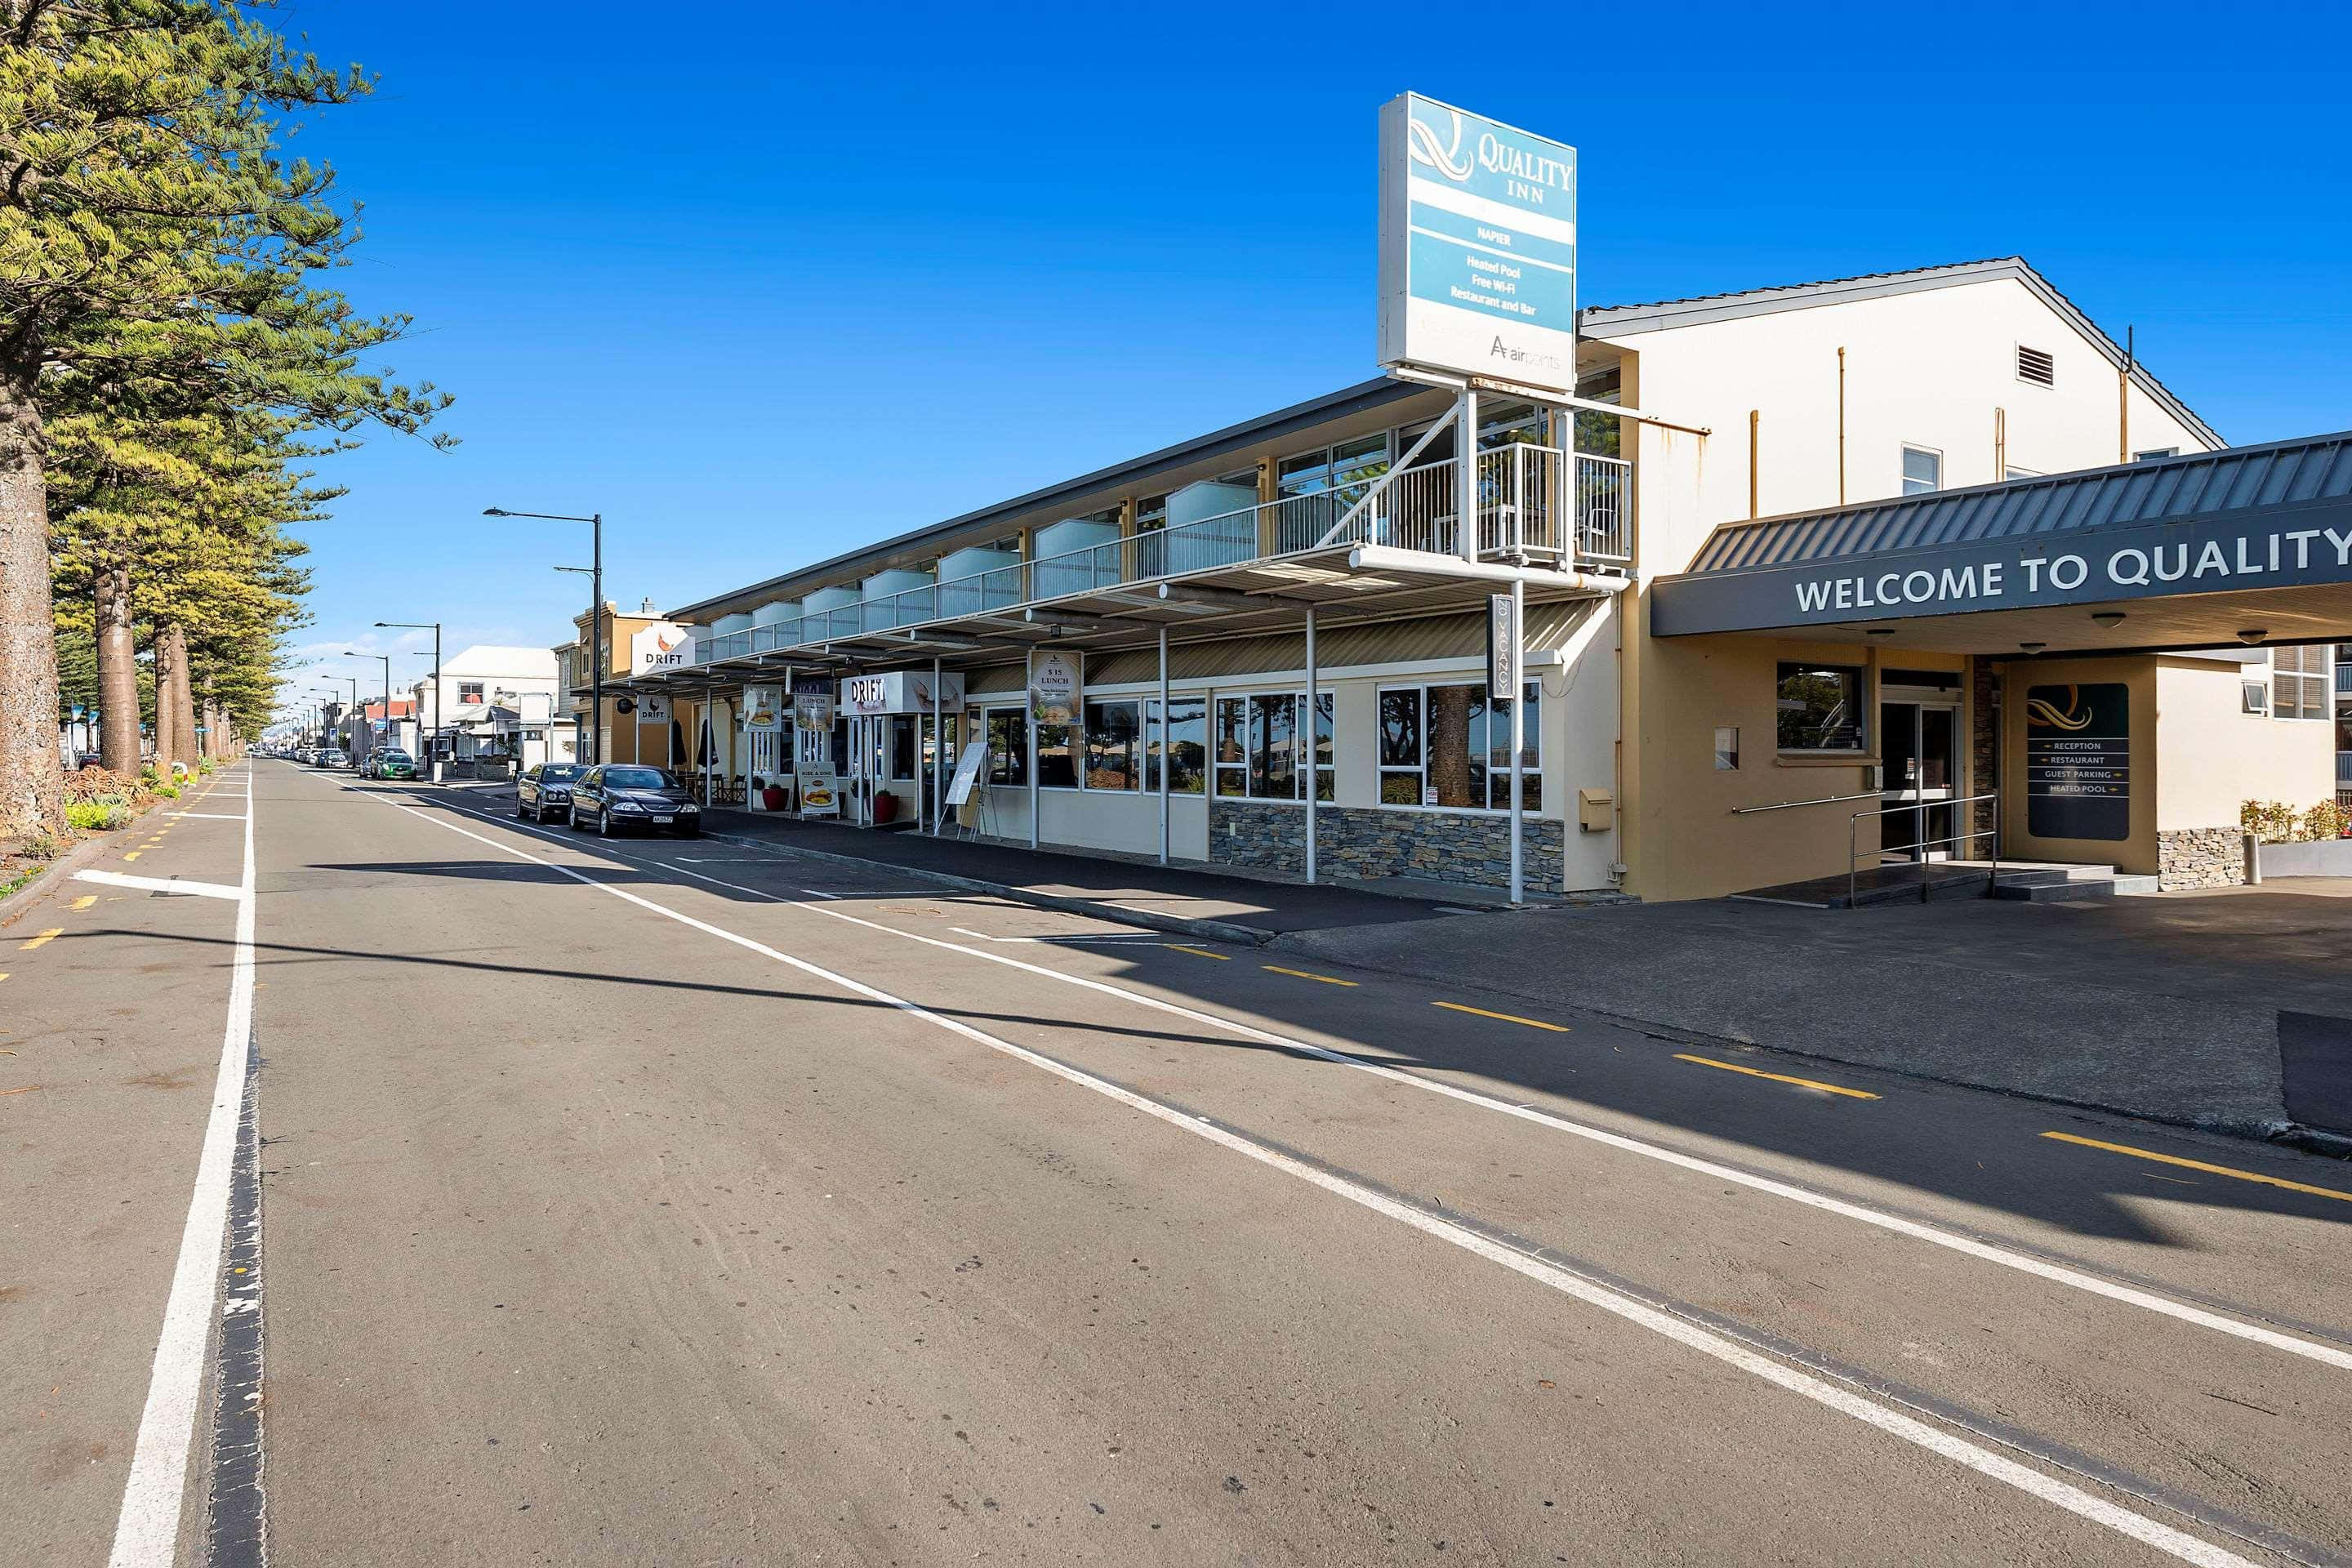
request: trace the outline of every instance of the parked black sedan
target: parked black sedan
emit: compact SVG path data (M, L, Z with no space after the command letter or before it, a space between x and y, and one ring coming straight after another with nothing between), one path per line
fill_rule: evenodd
M574 831L584 831L592 823L600 836L609 837L626 828L641 827L648 831L670 830L689 837L701 835L700 810L678 778L663 768L634 764L604 764L590 768L572 787L570 820Z
M569 817L572 788L588 770L583 764L562 763L536 763L524 771L518 779L517 817L545 823L552 816Z

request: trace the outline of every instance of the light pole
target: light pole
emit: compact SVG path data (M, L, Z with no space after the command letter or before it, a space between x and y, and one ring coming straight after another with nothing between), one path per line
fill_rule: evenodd
M485 509L484 516L588 522L593 529L592 598L589 637L592 675L592 712L591 737L592 763L602 763L602 688L603 660L601 649L603 625L601 513L585 517L512 511L496 507Z
M390 623L379 621L375 624L378 628L425 629L428 625L434 633L434 675L433 727L436 736L440 713L441 680L441 645L442 628L440 623ZM423 748L427 753L427 782L439 782L437 747L430 741L423 741ZM422 736L422 721L420 718L420 732Z
M377 658L383 665L384 722L387 740L394 733L391 710L390 680L391 656L387 655L362 653L354 650L345 650L345 657L359 658ZM376 749L371 734L368 755L372 758Z
M601 761L602 716L600 704L603 656L601 642L601 605L593 616L587 637L583 645L583 662L589 667L592 678L592 689L596 695L592 700L590 750L590 761ZM551 568L560 573L593 575L593 569L557 564ZM579 748L575 742L575 761L579 755ZM574 721L576 742L578 726L575 715Z

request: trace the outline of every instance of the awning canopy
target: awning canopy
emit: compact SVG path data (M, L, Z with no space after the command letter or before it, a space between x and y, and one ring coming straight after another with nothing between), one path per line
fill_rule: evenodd
M1754 631L1958 651L2150 648L2336 640L2352 631L2352 432L1927 494L1824 511L1729 524L1716 530L1687 573L1657 580L1650 593L1650 631L1659 637Z
M698 692L781 679L787 667L798 673L877 671L939 662L947 669L964 669L1020 660L1036 647L1100 653L1154 646L1163 626L1172 644L1297 629L1310 602L1323 628L1484 608L1486 597L1521 581L1529 605L1592 598L1623 588L1625 578L1539 566L1521 566L1370 544L1341 544L1328 549L1262 558L1167 578L1107 584L1024 604L979 608L913 626L853 632L814 645L778 648L608 680L607 690Z

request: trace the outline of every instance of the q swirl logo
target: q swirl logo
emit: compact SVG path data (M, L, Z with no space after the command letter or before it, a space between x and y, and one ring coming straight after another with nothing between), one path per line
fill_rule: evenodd
M1418 117L1408 118L1409 152L1412 162L1434 168L1457 184L1466 184L1474 172L1471 161L1461 153L1463 121L1459 110L1447 110L1450 121L1450 142L1441 148L1434 128Z

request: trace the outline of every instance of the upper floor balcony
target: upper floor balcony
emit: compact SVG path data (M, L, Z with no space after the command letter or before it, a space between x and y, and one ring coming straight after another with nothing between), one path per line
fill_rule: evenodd
M1433 566L1463 560L1619 574L1632 563L1632 465L1621 459L1515 441L1476 454L1474 536L1463 536L1463 478L1453 458L1126 535L791 616L699 640L697 663L706 665L887 637L893 642L918 643L917 632L977 617L1013 615L1135 585L1195 580L1215 584L1236 571L1295 563L1304 569L1367 545L1433 557Z

